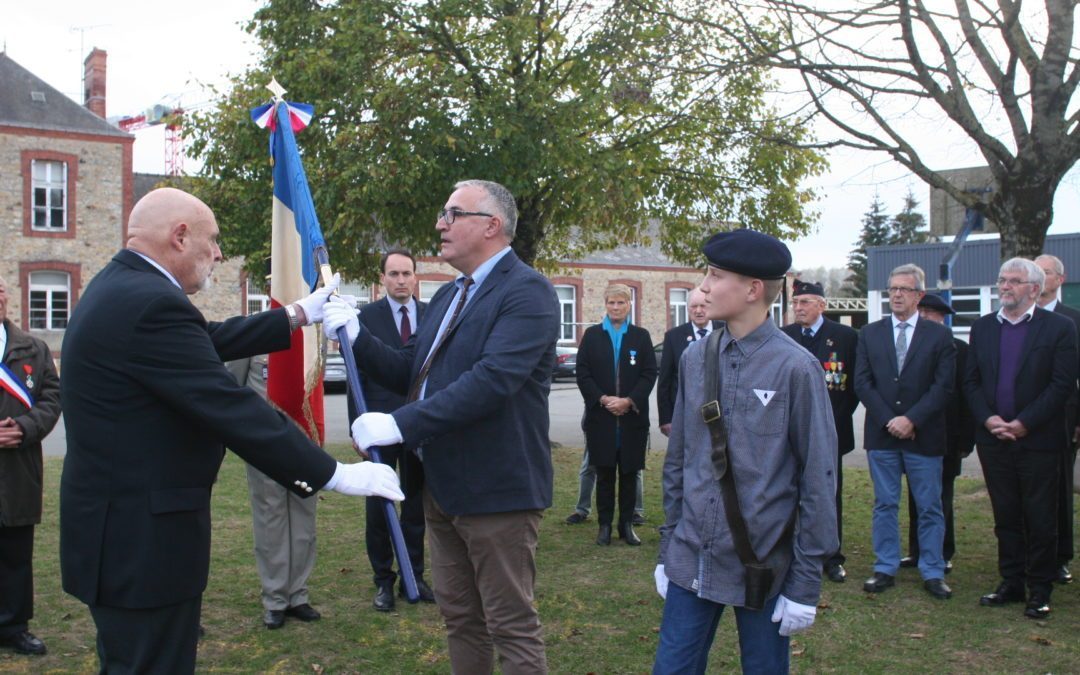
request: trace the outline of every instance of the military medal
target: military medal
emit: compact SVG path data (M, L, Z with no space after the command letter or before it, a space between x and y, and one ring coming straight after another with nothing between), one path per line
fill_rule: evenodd
M32 376L32 366L28 364L24 364L23 368L26 374L25 382L28 389L34 389L34 382Z
M630 350L629 353L629 362L631 366L637 365L636 364L636 354L637 354L636 350Z

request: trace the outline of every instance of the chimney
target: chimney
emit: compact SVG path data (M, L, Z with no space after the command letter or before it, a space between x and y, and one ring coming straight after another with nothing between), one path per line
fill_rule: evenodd
M84 61L84 104L86 108L103 119L106 117L106 64L107 52L95 47Z

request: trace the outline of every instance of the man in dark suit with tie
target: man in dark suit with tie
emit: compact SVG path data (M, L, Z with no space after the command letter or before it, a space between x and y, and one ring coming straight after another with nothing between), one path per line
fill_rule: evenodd
M1070 440L1063 455L1059 491L1058 526L1058 547L1056 581L1062 584L1072 583L1073 576L1068 567L1075 553L1073 537L1074 523L1074 469L1077 452L1077 442L1080 437L1080 397L1074 390L1067 405L1067 416L1070 433ZM1061 302L1058 296L1059 290L1066 279L1064 264L1056 256L1044 254L1036 258L1035 262L1045 274L1045 283L1037 301L1041 308L1064 316L1071 319L1080 334L1080 311Z
M956 349L956 384L946 411L947 444L942 467L942 508L945 520L945 531L943 543L943 553L946 575L952 571L952 559L955 553L954 503L954 484L961 471L962 459L970 454L974 447L975 422L963 397L963 378L969 344L953 336L953 343ZM901 559L900 567L918 567L919 551L917 523L918 513L914 498L909 487L907 497L909 518L908 539L908 555ZM927 293L919 302L918 309L920 318L944 325L946 316L955 312L939 295Z
M68 442L60 489L60 562L64 589L88 605L98 631L97 644L102 672L194 672L201 600L207 580L210 557L210 492L223 458L224 445L299 496L309 497L323 487L348 494L402 498L392 469L370 463L343 465L318 448L298 426L230 376L222 362L287 348L293 331L322 317L322 306L336 282L287 307L209 325L187 296L207 286L216 263L222 259L217 240L219 230L212 211L198 199L177 189L163 188L148 193L130 212L127 245L87 286L66 329L61 397Z
M328 302L326 328L332 332L345 325L359 363L368 375L398 392L409 392L408 403L391 414L367 413L353 423L353 439L363 448L404 443L402 479L410 491L421 480L435 595L446 625L452 671L462 673L492 673L496 650L503 673L544 673L547 667L539 617L534 603L535 557L541 512L551 505L553 473L550 450L548 398L559 323L557 295L548 280L520 260L509 247L516 229L517 207L508 189L490 181L460 181L436 219L443 259L462 273L453 283L443 286L433 297L414 341L400 351L388 347L358 325L355 314L336 301Z
M1074 324L1064 316L1038 308L1036 301L1045 278L1041 269L1030 260L1015 257L1002 264L997 281L1001 310L978 319L971 328L969 357L964 382L966 398L977 422L976 443L994 515L994 532L998 541L998 566L1002 580L997 589L981 598L980 605L996 606L1025 600L1025 585L1029 594L1024 615L1038 620L1050 614L1050 600L1057 567L1057 514L1061 456L1070 440L1066 402L1076 384L1078 373L1078 338Z
M901 493L901 476L906 474L918 507L919 569L926 591L934 598L945 600L951 598L951 590L944 580L945 563L943 557L944 520L941 503L942 458L946 447L945 411L955 384L955 350L950 332L944 326L918 317L917 305L925 293L925 274L917 265L907 264L894 268L889 279L890 315L863 328L859 334L854 381L857 395L866 409L864 437L875 494L872 529L872 540L876 559L873 576L864 583L865 592L881 592L894 585L900 561L898 509Z
M706 338L714 329L723 325L722 321L711 321L708 317L708 297L698 288L694 288L689 294L687 301L689 321L667 331L664 337L658 381L657 396L660 430L665 436L669 435L678 386L678 372L680 359L687 346L698 340Z
M814 355L822 365L824 379L828 390L837 436L836 501L837 532L841 547L825 563L824 572L831 581L842 584L847 577L843 565L847 560L842 551L842 488L843 484L842 456L854 450L853 415L859 403L851 375L856 369L858 333L852 328L828 319L824 314L826 303L824 289L820 283L805 282L795 279L792 297L795 322L781 329Z
M359 320L365 329L389 346L400 347L407 345L424 314L427 305L414 299L417 284L414 256L406 249L392 249L383 255L381 261L381 280L385 293L384 297L361 308ZM367 498L366 503L366 527L365 538L368 557L373 569L376 592L372 606L379 611L392 611L395 606L393 587L397 576L393 570L394 554L384 511L379 499ZM416 579L420 601L435 602L432 590L422 578L424 567L424 515L421 494L408 494L401 507L400 524L407 551ZM390 413L405 404L405 397L380 385L368 377L363 382L365 400L369 411ZM398 465L400 449L397 445L380 450L381 460L395 469ZM350 419L356 417L349 399ZM399 595L404 596L403 589L399 589Z

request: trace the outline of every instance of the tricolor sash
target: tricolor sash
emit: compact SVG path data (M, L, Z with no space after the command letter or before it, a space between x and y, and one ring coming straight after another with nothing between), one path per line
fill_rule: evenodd
M0 363L0 389L7 392L25 405L29 410L33 405L33 398L30 392L25 386L6 365Z

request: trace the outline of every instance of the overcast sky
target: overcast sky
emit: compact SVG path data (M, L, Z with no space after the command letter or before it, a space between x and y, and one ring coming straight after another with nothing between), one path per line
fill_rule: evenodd
M82 62L88 52L95 46L108 51L107 110L108 116L134 115L157 103L193 108L208 104L210 97L203 86L224 84L228 75L243 72L254 59L254 44L241 27L262 3L257 0L187 0L183 3L87 2L83 0L7 2L0 28L0 44L11 58L78 102L82 102ZM888 213L898 212L908 188L913 191L927 217L929 196L927 185L882 155L837 151L830 155L831 171L813 184L820 196L815 209L821 214L813 234L791 243L795 268L844 267L852 243L858 238L860 221L877 191ZM924 157L929 165L954 168L979 164L979 158L965 142L942 140L940 120L922 118L911 120L916 133L935 139ZM1080 232L1080 170L1074 169L1059 188L1051 233ZM134 163L136 172L164 172L164 140L161 126L137 132Z

